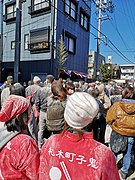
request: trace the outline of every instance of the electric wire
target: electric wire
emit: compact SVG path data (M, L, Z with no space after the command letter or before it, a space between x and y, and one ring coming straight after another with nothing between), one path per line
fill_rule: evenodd
M125 61L128 62L128 60L122 56L115 50L110 46L107 44L105 43L107 42L104 42L103 38L101 41L105 44L107 45L105 46L107 46L120 57ZM90 32L90 34L91 34L96 38L98 37L94 34ZM130 62L134 64L132 61Z
M115 25L113 24L112 19L110 20L109 18L110 22L114 28L115 30L116 28L116 31L118 34L124 45L126 49L128 49L127 45L119 30L118 31L117 21L116 23L115 12L114 15L114 19Z
M135 37L133 32L132 30L133 28L131 26L131 22L130 24L131 20L130 19L130 23L128 18L127 17L127 21L129 29L134 40L135 42ZM126 9L123 2L123 0L121 0L122 6L125 13L127 8L127 13L130 14L128 9L128 5L126 4ZM126 3L126 1L124 2Z

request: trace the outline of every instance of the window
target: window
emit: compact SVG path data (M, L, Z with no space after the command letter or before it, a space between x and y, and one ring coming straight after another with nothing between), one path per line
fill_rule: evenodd
M64 10L66 14L67 14L75 20L77 20L77 7L78 7L77 3L73 0L65 0L65 2L64 6L65 6Z
M31 2L32 5L29 7L27 8L29 9L28 13L32 15L32 14L43 13L41 12L46 12L46 11L51 9L51 1L49 0L32 0L32 4Z
M65 34L65 44L68 52L74 54L75 54L76 48L76 37L71 34L70 33L66 31Z
M84 29L88 31L89 29L89 22L90 18L88 14L81 8L80 9L80 24Z
M45 28L34 30L30 32L30 39L29 50L34 53L39 52L46 52L50 51L50 40L49 42L50 38L49 39L50 31L50 27L46 27L48 28Z
M11 49L15 49L15 41L11 41Z
M38 10L44 8L49 7L49 1L41 0L34 0L34 10Z
M15 2L12 2L5 4L5 10L4 21L6 21L6 22L15 20L16 16L16 6Z
M29 34L25 34L24 37L24 50L28 50L29 40Z

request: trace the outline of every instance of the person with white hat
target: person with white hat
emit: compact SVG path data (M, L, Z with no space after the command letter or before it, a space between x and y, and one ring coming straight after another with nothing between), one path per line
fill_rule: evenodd
M39 175L39 180L47 179L56 180L64 179L65 180L108 180L120 180L117 167L115 158L113 154L109 148L98 142L93 139L93 134L92 129L89 133L87 127L91 125L93 120L99 111L99 107L95 99L89 94L85 92L76 92L69 97L65 109L64 116L66 123L65 128L62 134L53 135L46 141L41 150L40 160Z

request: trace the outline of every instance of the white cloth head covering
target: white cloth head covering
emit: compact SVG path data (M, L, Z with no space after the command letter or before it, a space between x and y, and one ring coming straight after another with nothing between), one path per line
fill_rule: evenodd
M65 110L64 115L65 120L69 126L75 129L83 129L81 128L85 127L92 122L94 118L97 114L99 110L99 108L98 104L94 98L89 94L85 92L75 92L75 93L71 95L68 99Z

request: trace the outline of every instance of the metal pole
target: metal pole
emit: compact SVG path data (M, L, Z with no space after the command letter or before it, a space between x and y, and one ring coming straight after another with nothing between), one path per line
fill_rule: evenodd
M14 67L14 81L17 82L19 81L19 77L20 65L20 58L21 42L21 16L20 5L20 1L18 0L16 0L16 23L15 38L15 52Z
M97 52L96 61L95 65L96 63L95 72L95 76L97 80L97 73L99 69L99 61L100 47L100 36L101 24L101 20L102 6L102 0L99 1L98 16L98 28L97 43Z
M3 14L3 0L1 0L0 3L1 15L0 13L1 20L0 18L1 27L0 32L1 36L0 41L1 45L0 54L0 82L2 78L1 75L2 77L1 69L1 65L3 58L3 18L2 20Z
M51 69L50 67L51 74L55 73L53 71L54 55L54 40L55 26L55 0L53 0L51 6L52 11L51 12L51 32L52 36L51 39L52 37L51 42L52 40L51 47Z

